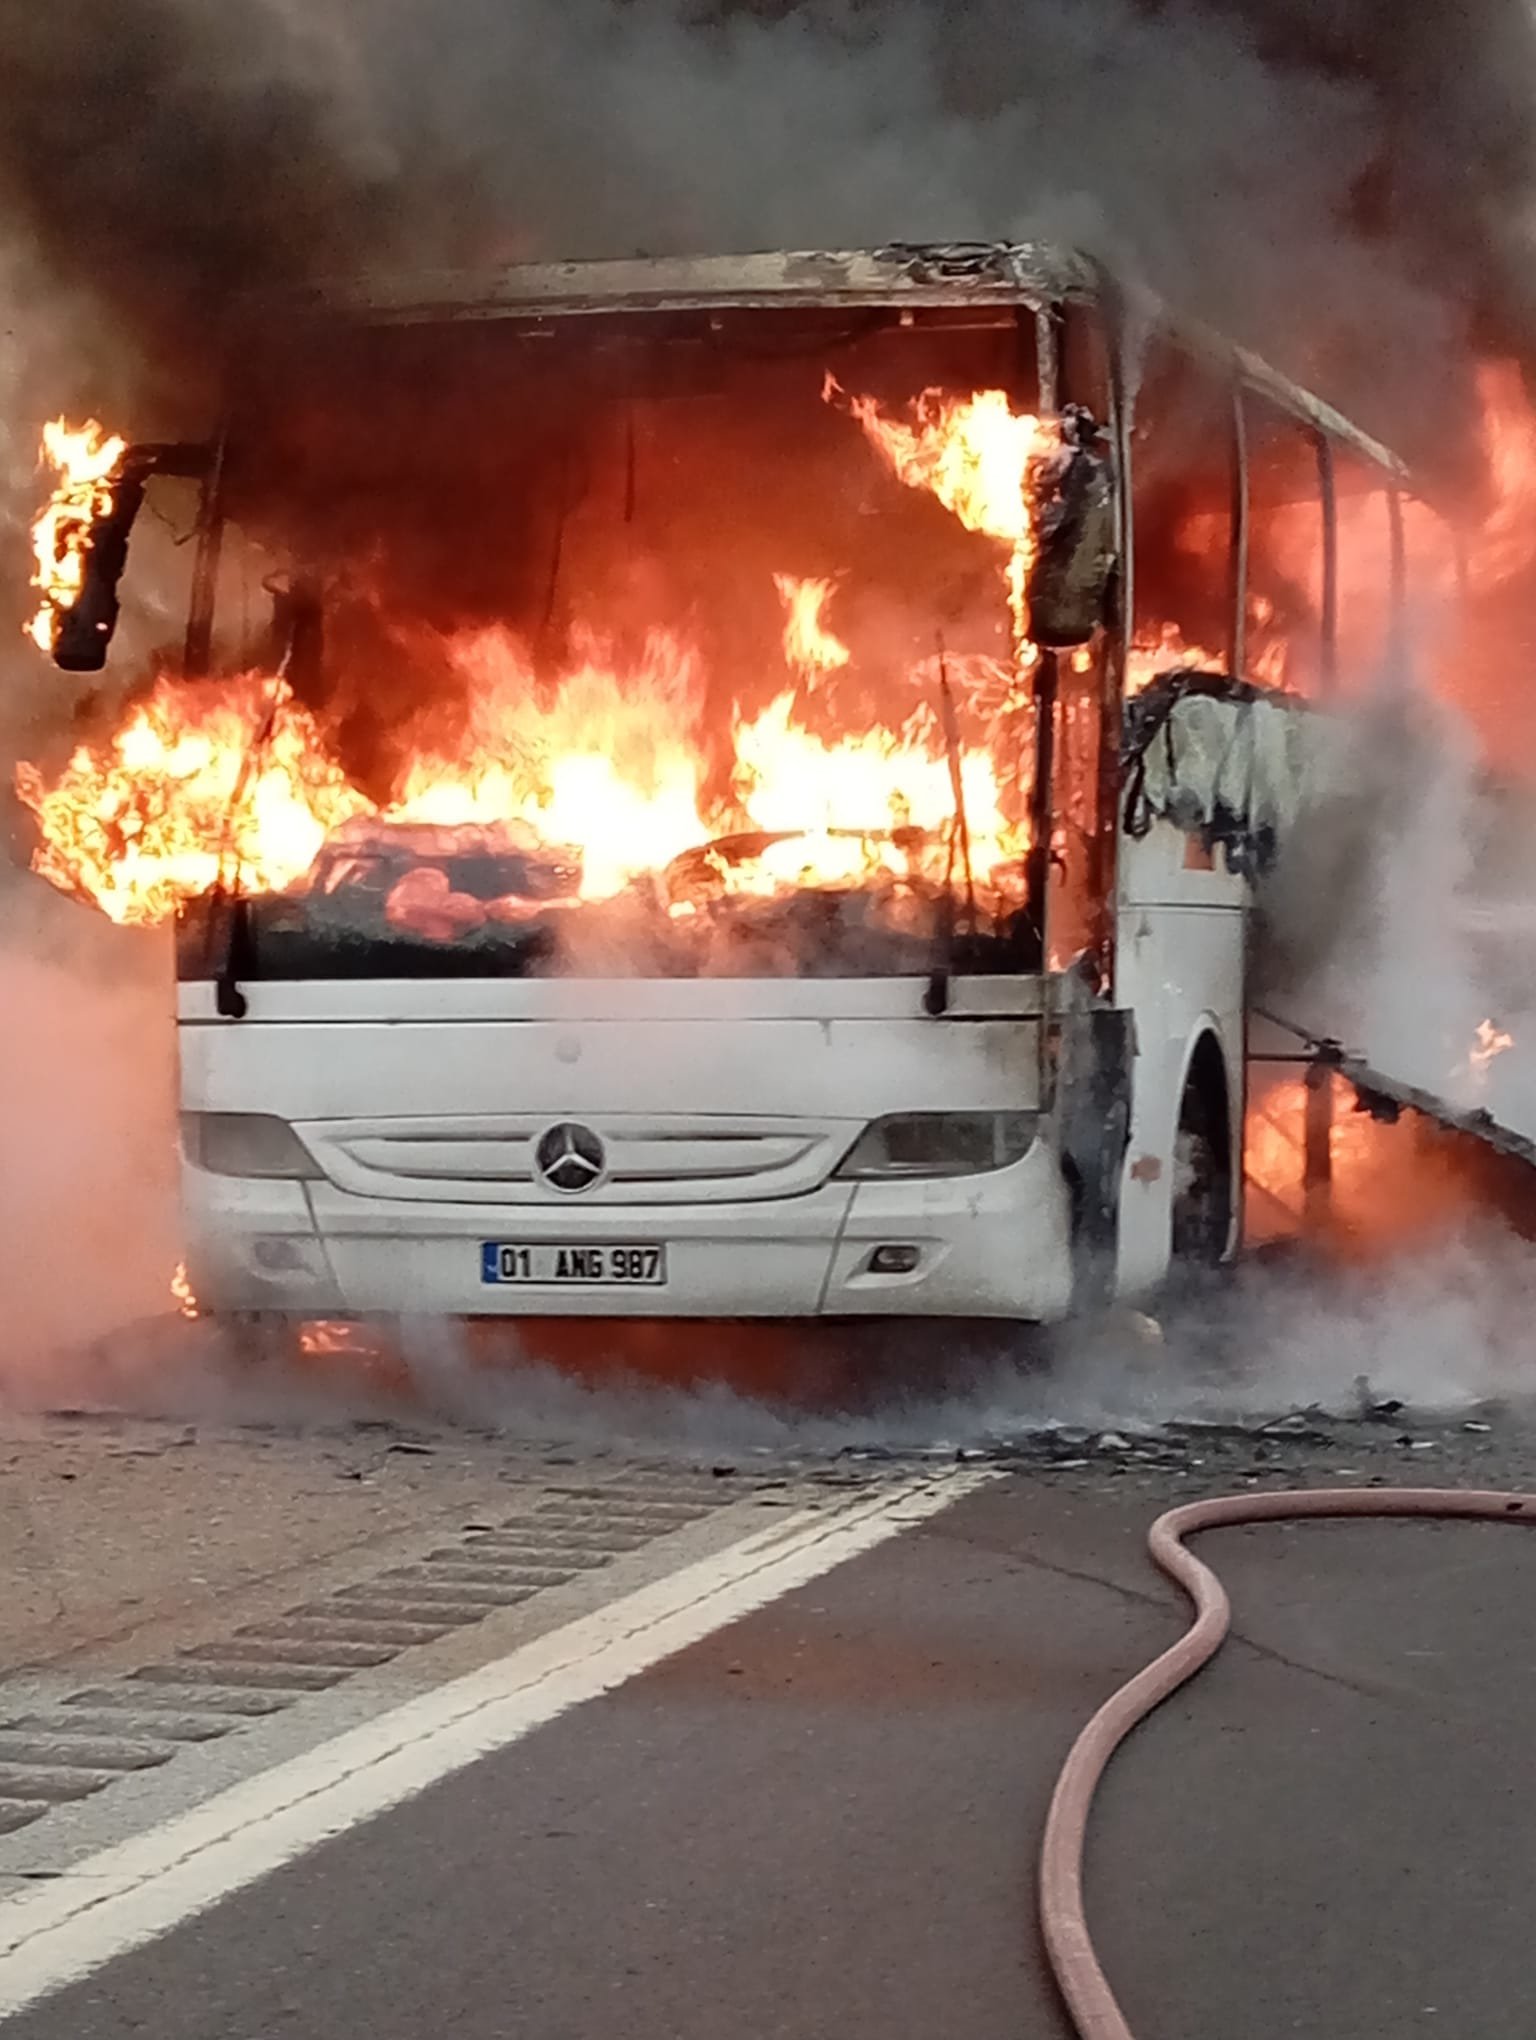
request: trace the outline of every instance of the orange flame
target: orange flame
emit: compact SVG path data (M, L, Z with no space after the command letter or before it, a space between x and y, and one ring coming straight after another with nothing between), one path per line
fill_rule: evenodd
M17 768L16 790L40 823L35 869L123 923L156 923L223 882L250 894L302 887L325 843L346 856L371 824L537 841L558 852L574 898L605 899L722 833L790 835L719 872L722 890L766 893L808 883L842 885L916 874L926 854L941 876L955 813L955 767L964 793L973 880L1013 883L1028 839L1020 797L1019 667L961 650L945 662L959 699L963 741L952 765L938 714L936 662L918 660L887 697L902 703L890 722L825 735L808 727L793 683L750 712L737 705L705 730L705 705L719 701L698 649L659 627L627 663L594 631L576 635L564 671L549 675L507 630L495 626L451 636L442 647L465 684L466 723L449 738L430 716L395 733L405 761L388 798L379 802L354 785L329 749L322 728L280 677L157 681L108 740L82 743L54 779L27 763ZM1007 584L1018 616L1034 542L1027 494L1032 460L1043 450L1039 421L1014 415L1001 391L949 402L929 392L908 423L883 419L871 400L853 399L849 409L906 484L930 488L966 525L1008 547ZM780 648L787 672L800 682L852 665L854 653L823 621L839 577L773 575L786 615ZM388 918L439 938L528 910L521 899L488 902L452 891L446 872L426 861L389 895ZM123 446L88 432L98 505ZM729 772L707 738L728 735L735 751Z
M807 866L807 841L796 839L760 860L766 877L788 883L856 877L853 833L862 830L942 830L954 811L954 792L947 758L933 744L929 713L921 707L899 733L881 729L824 741L795 723L793 697L786 692L753 720L736 727L737 790L753 826L767 831L812 830L814 861ZM982 876L1021 851L1022 842L1003 819L997 770L986 749L962 748L961 775L974 870ZM860 855L874 855L890 871L906 871L907 861L894 845L882 842L861 846ZM832 832L848 832L840 846Z
M1475 1088L1480 1092L1486 1089L1492 1062L1514 1046L1514 1036L1498 1028L1491 1019L1484 1019L1475 1030L1474 1044L1469 1053L1465 1069L1471 1076Z
M170 1293L180 1315L189 1320L197 1320L201 1314L199 1305L191 1284L185 1263L179 1263L173 1272L170 1284Z
M377 1340L370 1340L366 1328L352 1321L334 1321L312 1320L301 1323L298 1333L299 1352L307 1358L354 1355L367 1356L374 1350Z
M1144 691L1159 676L1182 669L1221 674L1228 673L1230 662L1227 655L1186 643L1177 625L1167 623L1147 629L1126 651L1125 693L1130 696ZM1258 646L1245 661L1245 671L1239 677L1257 686L1282 690L1287 684L1288 646L1284 638L1277 636ZM1258 601L1251 607L1261 609ZM1261 614L1257 620L1267 622Z
M32 529L34 564L31 585L41 591L41 602L26 631L34 643L45 652L53 648L57 612L75 607L83 587L85 558L91 548L94 526L113 509L115 474L127 450L126 440L108 435L95 419L75 429L60 417L43 428L42 458L60 479Z
M836 586L832 579L798 578L776 573L775 584L786 610L783 644L785 662L807 679L847 667L851 657L850 649L825 627L821 616Z
M506 632L494 628L453 641L451 656L469 683L472 712L469 727L452 751L427 750L413 759L386 820L444 825L521 823L548 843L574 846L582 852L582 893L587 897L609 897L639 873L656 868L709 835L698 812L703 771L699 728L704 678L696 656L665 631L651 632L637 666L620 671L594 636L589 636L555 690L541 690L523 648Z
M1334 1251L1390 1229L1394 1208L1404 1206L1402 1187L1403 1160L1398 1132L1360 1111L1348 1085L1333 1080L1328 1145L1330 1180L1325 1224ZM1250 1234L1256 1239L1287 1236L1305 1225L1305 1182L1309 1085L1303 1080L1285 1080L1262 1087L1249 1100L1244 1131L1244 1172L1251 1190L1248 1217Z
M1041 463L1055 450L1055 437L1038 416L1015 413L1005 391L993 389L956 399L931 388L916 400L909 420L885 418L874 398L854 397L847 407L902 482L911 487L927 489L969 530L987 535L1008 547L1006 579L1016 638L1022 646L1027 628L1026 584L1036 551L1032 481ZM830 403L841 399L845 393L829 374L823 393Z
M154 924L223 881L256 893L300 884L326 840L364 817L402 826L518 830L577 859L581 897L604 899L727 827L799 834L732 874L738 890L857 880L869 864L907 872L906 855L879 837L898 828L942 833L955 808L949 766L919 667L916 705L900 727L821 737L803 725L788 687L756 714L734 714L734 806L724 815L709 811L701 720L705 678L697 656L666 633L654 632L637 667L621 670L593 639L554 689L535 687L528 657L507 633L493 629L451 641L450 654L470 682L471 718L457 745L415 751L392 800L381 807L355 787L329 755L314 720L281 681L159 682L104 745L82 744L51 783L32 764L17 767L16 788L41 825L34 867L59 886L92 899L118 923ZM1004 818L1003 780L986 744L963 745L960 764L977 878L1023 854L1024 834ZM483 922L485 907L449 894L440 872L421 871L397 912L449 940L464 915Z
M118 923L144 925L170 918L183 902L213 890L222 876L248 890L278 890L306 872L329 831L368 805L324 754L311 718L294 704L284 684L247 679L189 685L162 679L103 748L81 745L51 786L30 763L17 766L17 793L38 817L42 838L33 868L65 890L85 893ZM270 726L259 764L247 772L246 763L270 714Z
M1476 584L1485 590L1508 581L1529 567L1536 555L1536 418L1518 364L1510 361L1488 361L1480 364L1476 378L1482 408L1481 441L1493 501L1471 551L1470 568Z
M1226 660L1202 647L1187 645L1177 625L1165 624L1147 632L1126 650L1125 694L1134 695L1144 691L1160 675L1183 669L1217 672L1225 671Z

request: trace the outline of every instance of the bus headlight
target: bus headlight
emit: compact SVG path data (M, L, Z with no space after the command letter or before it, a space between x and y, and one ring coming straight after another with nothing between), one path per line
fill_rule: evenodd
M252 1178L319 1179L322 1173L302 1141L286 1121L267 1115L236 1113L194 1113L181 1116L183 1149L189 1161L213 1175Z
M888 1115L869 1124L835 1173L842 1178L883 1179L955 1176L996 1170L1022 1159L1033 1143L1038 1124L1037 1113L1012 1112L919 1112Z

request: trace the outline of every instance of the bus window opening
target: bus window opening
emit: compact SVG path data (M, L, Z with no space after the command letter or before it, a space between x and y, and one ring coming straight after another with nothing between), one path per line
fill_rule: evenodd
M219 898L243 900L245 971L256 978L467 975L891 975L923 972L941 928L961 969L1019 972L1041 967L1040 904L1028 898L1035 651L1027 637L1035 475L1061 447L1057 421L1042 418L1018 323L814 314L768 324L740 314L672 317L652 330L600 321L556 351L537 328L384 327L317 336L298 376L266 364L234 404L215 505L220 534L205 673L151 677L111 738L83 744L59 775L24 774L20 790L41 825L40 868L124 923L181 918L183 975L211 974Z

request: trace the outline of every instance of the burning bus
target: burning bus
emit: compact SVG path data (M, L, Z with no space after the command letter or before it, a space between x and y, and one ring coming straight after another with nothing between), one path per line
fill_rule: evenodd
M213 1314L1056 1319L1082 1303L1148 1291L1176 1260L1225 1258L1240 1226L1247 918L1252 888L1320 757L1318 699L1391 646L1419 525L1400 463L1323 403L1075 255L1028 245L521 266L270 307L234 357L225 411L205 444L135 445L57 429L58 493L38 532L39 644L72 671L105 662L134 513L151 490L196 489L196 559L183 653L132 690L120 725L53 774L22 768L42 873L127 923L175 918L188 1272Z

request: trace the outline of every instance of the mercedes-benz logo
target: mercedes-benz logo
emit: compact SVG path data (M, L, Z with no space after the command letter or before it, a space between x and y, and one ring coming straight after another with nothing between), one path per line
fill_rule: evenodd
M606 1155L603 1142L593 1130L581 1124L568 1122L554 1125L539 1138L534 1151L535 1166L541 1178L553 1189L568 1194L580 1193L593 1187L606 1172Z

